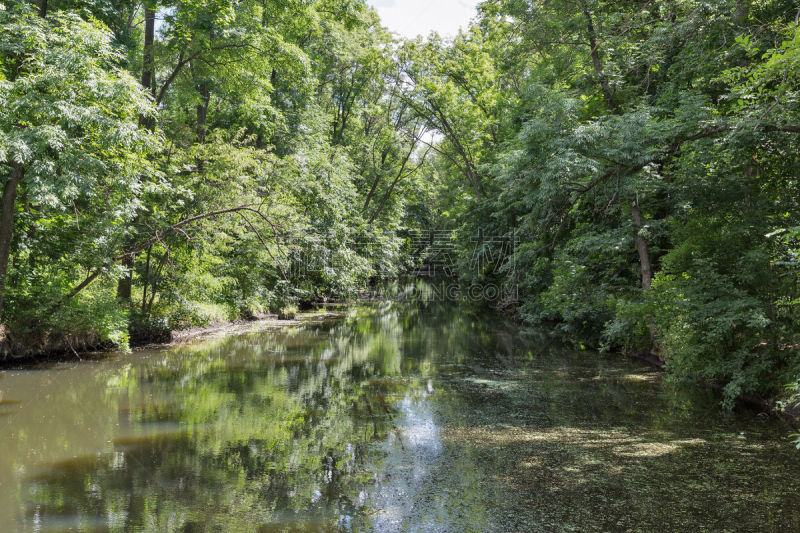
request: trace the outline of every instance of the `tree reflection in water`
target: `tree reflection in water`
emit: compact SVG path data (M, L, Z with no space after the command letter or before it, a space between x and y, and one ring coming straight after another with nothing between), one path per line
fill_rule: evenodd
M14 497L22 530L59 529L129 531L498 531L747 529L788 530L800 524L800 466L782 428L748 414L722 416L717 401L704 390L662 383L661 377L638 362L565 349L540 332L521 332L504 319L484 311L450 305L406 303L355 309L346 318L313 326L230 337L173 350L145 353L75 368L75 372L36 373L13 377L54 381L49 399L31 402L30 418L39 418L56 404L60 411L48 427L15 419L14 439L6 440L8 470L25 471ZM78 457L33 468L33 458L56 457L54 450Z

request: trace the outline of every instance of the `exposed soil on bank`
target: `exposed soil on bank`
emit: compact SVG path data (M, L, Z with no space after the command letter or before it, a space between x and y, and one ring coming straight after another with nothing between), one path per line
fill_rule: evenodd
M157 342L137 342L132 349L136 351L163 348L227 336L244 334L265 330L318 324L341 317L347 312L341 309L333 310L321 310L298 313L295 318L283 319L274 314L261 314L253 318L212 324L207 326L170 331ZM77 341L69 339L61 342L48 344L38 351L30 351L19 356L8 354L0 355L0 369L30 368L38 365L79 360L92 360L116 351L114 346L98 341L94 343Z
M299 313L294 319L280 319L276 314L264 314L251 319L213 324L208 326L191 328L172 332L172 341L165 343L152 343L136 347L137 350L173 346L227 336L245 334L270 329L301 326L318 324L344 316L345 311L332 311L322 310L318 311Z

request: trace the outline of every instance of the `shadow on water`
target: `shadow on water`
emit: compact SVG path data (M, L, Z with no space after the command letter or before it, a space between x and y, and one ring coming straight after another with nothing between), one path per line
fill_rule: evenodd
M800 458L785 438L784 428L750 414L723 414L710 392L664 383L661 375L635 361L564 349L542 334L526 333L484 311L449 305L389 304L355 310L341 322L220 339L176 350L138 354L125 361L102 362L56 374L28 374L23 379L59 382L46 399L22 401L21 410L59 404L61 419L35 435L17 415L0 419L16 428L5 468L16 473L4 505L15 510L18 530L141 531L551 531L800 530ZM3 383L9 402L17 401L11 382L24 377L9 375Z

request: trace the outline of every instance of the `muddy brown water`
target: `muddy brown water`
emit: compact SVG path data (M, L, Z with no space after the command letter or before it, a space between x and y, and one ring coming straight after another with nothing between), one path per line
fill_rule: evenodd
M615 356L567 350L540 333L522 331L500 317L457 305L385 304L353 310L345 317L318 324L218 338L180 347L20 371L0 371L0 531L453 531L800 531L800 454L790 443L785 425L750 412L725 413L709 390L670 383L643 363Z

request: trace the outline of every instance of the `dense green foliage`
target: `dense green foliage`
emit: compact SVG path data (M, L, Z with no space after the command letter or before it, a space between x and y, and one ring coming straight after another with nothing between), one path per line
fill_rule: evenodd
M70 2L39 3L3 2L0 14L0 170L8 200L3 227L9 238L3 272L5 304L1 309L8 351L109 340L125 347L129 330L136 335L246 316L321 298L351 298L372 278L393 276L402 264L402 239L398 236L414 203L424 207L430 187L420 185L416 173L422 160L416 152L418 124L390 94L396 84L392 39L362 2L345 0L303 1Z
M674 375L717 382L729 403L741 395L780 396L800 375L798 153L800 134L800 41L797 6L787 0L660 1L538 0L485 0L471 28L455 37L396 42L362 0L196 0L85 2L41 0L38 6L4 0L0 18L0 173L5 183L0 251L1 315L9 339L90 334L124 345L127 332L200 324L327 297L351 298L371 280L393 276L407 268L410 230L447 228L459 235L461 276L468 283L500 282L519 286L519 301L494 303L515 306L528 324L547 324L580 346L647 353L660 358ZM477 270L471 261L476 235L490 236L481 246L516 238L512 268Z
M455 60L435 63L439 71L425 75L439 88L420 97L432 110L441 105L456 120L455 140L446 135L442 143L450 150L461 140L473 157L468 169L445 154L444 183L462 181L462 194L444 198L458 215L448 223L497 235L517 232L516 267L510 275L519 276L522 318L531 323L551 323L569 339L582 345L651 353L661 358L674 375L711 380L722 385L728 402L743 394L776 394L800 372L797 269L798 203L798 44L797 6L787 1L660 2L540 1L492 0L483 3L475 26L441 53Z

